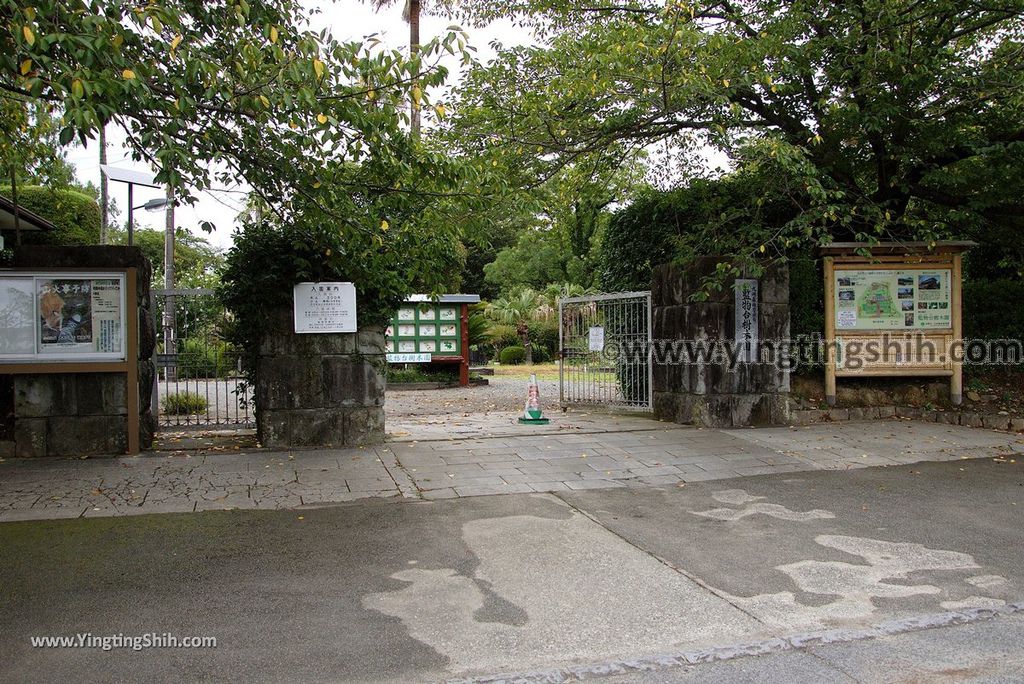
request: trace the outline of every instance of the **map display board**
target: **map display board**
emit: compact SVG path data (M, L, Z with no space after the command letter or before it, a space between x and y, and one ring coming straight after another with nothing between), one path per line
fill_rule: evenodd
M386 331L386 350L389 354L412 355L431 355L429 356L403 356L402 359L416 359L408 362L428 362L434 357L456 357L462 355L460 303L407 302L399 308Z
M951 269L837 269L834 274L834 306L836 331L948 329L952 327Z
M30 274L0 273L0 362L49 361L99 361L124 360L126 347L125 278L123 273L84 274L79 272Z

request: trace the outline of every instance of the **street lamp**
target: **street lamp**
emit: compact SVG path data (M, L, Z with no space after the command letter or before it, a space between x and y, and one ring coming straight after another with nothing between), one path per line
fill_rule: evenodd
M129 246L133 245L134 235L133 210L137 208L144 208L149 211L154 211L164 208L169 201L165 198L149 201L139 207L133 207L133 190L136 185L153 188L160 188L161 186L155 182L153 175L145 172L123 169L107 165L101 165L101 171L111 181L126 183L128 187L128 223L127 242Z

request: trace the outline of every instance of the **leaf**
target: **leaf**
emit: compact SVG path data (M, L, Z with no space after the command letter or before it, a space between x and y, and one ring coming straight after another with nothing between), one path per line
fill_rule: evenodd
M171 51L174 52L180 44L182 40L182 36L179 34L174 37L171 42L170 47Z
M32 59L27 59L22 61L20 67L20 73L23 75L27 75L31 69L32 65Z
M277 28L271 25L270 32L270 39L271 43L276 44L278 40L279 36Z
M25 40L30 46L34 45L35 40L35 36L31 28L27 25L23 27L23 36Z
M84 87L80 79L73 79L71 90L73 96L77 98L83 97L84 93Z
M327 123L328 122L328 118L325 114L321 113L317 115L317 121L322 125Z
M313 59L313 65L314 71L318 79L323 77L325 72L325 66L323 62L318 59Z
M122 77L126 80L133 80L136 76L134 71L130 69L124 69L122 72Z
M389 222L386 220L382 220L380 227L380 228L382 232L386 232L389 230L390 226Z

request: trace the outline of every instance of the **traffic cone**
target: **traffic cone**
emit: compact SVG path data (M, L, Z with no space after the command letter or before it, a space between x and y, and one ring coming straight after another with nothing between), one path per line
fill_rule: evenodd
M549 419L543 417L539 399L539 388L535 374L531 374L528 389L528 397L525 406L523 416L519 418L519 423L530 424L549 424Z

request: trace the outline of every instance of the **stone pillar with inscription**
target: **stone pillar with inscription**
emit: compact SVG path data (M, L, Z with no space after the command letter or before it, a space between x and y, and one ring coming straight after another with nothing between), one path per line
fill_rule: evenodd
M336 447L381 443L384 438L385 343L383 327L366 327L356 330L354 291L349 295L333 289L309 289L349 284L304 283L296 286L294 306L280 309L266 321L257 362L255 395L257 431L262 445L274 448L313 446Z
M682 423L716 427L786 424L788 420L789 373L784 366L784 358L775 347L789 338L789 287L788 270L785 265L770 267L758 280L746 278L727 282L721 292L712 293L706 301L692 301L689 297L700 289L702 280L714 273L718 258L705 257L686 269L671 264L655 268L652 292L652 339L659 345L676 344L680 353L692 349L693 359L687 354L655 354L654 373L654 412L657 417Z

